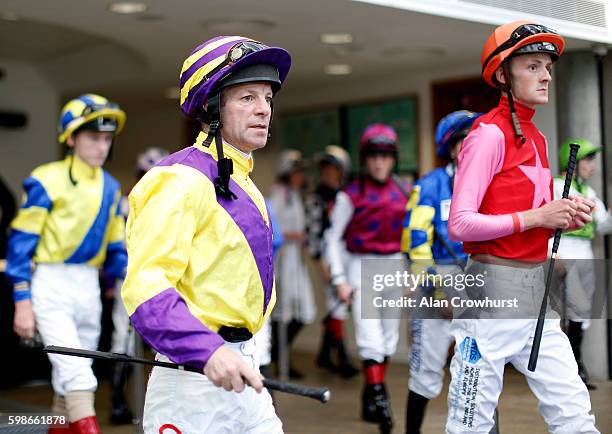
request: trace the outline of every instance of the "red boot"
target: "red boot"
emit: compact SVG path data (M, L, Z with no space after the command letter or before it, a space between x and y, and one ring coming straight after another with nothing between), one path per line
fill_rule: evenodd
M99 434L101 433L99 425L96 416L90 416L78 420L69 424L74 434Z

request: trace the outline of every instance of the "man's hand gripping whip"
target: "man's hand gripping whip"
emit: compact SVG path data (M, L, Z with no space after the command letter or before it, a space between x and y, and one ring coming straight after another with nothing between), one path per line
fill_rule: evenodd
M556 229L554 239L550 261L548 270L544 295L541 306L534 336L528 367L529 371L533 372L536 368L547 307L547 302L550 290L554 266L563 229ZM563 191L562 198L568 198L572 179L576 164L576 156L580 146L577 144L570 144L570 153Z
M104 360L115 362L122 362L143 364L193 372L198 373L203 375L203 372L194 367L179 365L174 363L133 357L123 354L88 350L49 345L42 349L43 352L48 353ZM263 379L264 387L281 392L303 396L318 400L323 403L329 401L331 395L329 388L317 388L304 386L270 379Z

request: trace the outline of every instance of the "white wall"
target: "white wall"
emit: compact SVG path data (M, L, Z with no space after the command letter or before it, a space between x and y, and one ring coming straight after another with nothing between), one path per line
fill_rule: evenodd
M13 129L0 128L0 174L16 196L21 194L21 183L34 167L42 163L59 158L60 148L57 143L56 134L56 125L59 108L59 94L38 70L31 66L23 63L0 59L0 67L6 75L0 80L0 110L26 113L28 120L25 128Z
M0 83L0 110L22 112L28 116L28 122L25 128L13 129L0 128L0 174L18 199L21 193L21 184L33 168L43 163L61 158L63 154L62 148L57 142L57 122L63 101L77 96L77 94L61 95L44 76L42 72L32 66L19 62L0 59L0 67L6 73ZM134 181L134 166L138 153L150 146L158 146L173 151L189 144L183 144L183 118L178 108L178 103L172 100L151 102L147 101L123 101L115 96L101 93L114 101L118 102L127 113L128 119L124 131L116 140L113 152L113 158L105 167L121 182L124 192L128 190ZM98 92L95 88L88 91Z
M172 152L190 145L190 143L182 143L183 139L184 118L179 109L177 101L171 100L154 103L146 103L130 101L123 101L110 95L108 97L117 102L127 114L127 121L123 132L116 138L113 149L112 159L104 166L121 184L124 193L129 191L135 181L135 164L139 153L150 147L160 147Z

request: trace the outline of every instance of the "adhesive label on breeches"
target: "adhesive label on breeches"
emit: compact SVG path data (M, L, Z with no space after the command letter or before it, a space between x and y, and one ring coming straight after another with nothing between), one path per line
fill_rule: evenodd
M463 412L462 423L469 428L473 427L474 418L476 411L478 393L481 367L475 366L482 358L476 340L471 337L466 337L460 345L463 363L461 367L460 386L460 399L463 403Z
M420 371L422 354L422 337L423 329L422 331L423 324L422 320L414 320L411 322L412 332L412 341L410 363L411 369L416 372Z
M472 364L476 364L481 358L481 355L476 341L474 338L467 336L463 341L460 346L463 360Z

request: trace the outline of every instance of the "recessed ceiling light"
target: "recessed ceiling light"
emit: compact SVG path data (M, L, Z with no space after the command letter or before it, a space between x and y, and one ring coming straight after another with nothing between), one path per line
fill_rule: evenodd
M352 42L353 38L351 34L347 33L323 33L320 37L322 43L328 44L348 44Z
M109 11L120 14L135 14L144 12L147 9L147 5L145 3L132 1L122 1L118 2L114 2L109 5Z
M324 70L326 74L333 75L347 75L351 73L352 69L350 65L346 64L327 64L329 65L325 65Z
M7 21L18 21L19 18L17 14L13 12L2 12L4 13L0 13L0 18Z
M164 90L164 96L169 99L179 99L180 95L180 90L178 86L171 86L173 87L169 87Z

